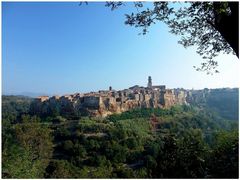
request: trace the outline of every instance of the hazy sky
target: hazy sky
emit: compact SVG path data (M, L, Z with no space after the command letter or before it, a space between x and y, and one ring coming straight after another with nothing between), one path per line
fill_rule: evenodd
M211 75L195 71L194 65L198 66L204 60L195 52L195 48L190 48L186 49L177 43L180 38L168 33L168 29L164 24L159 23L151 27L149 33L144 36L137 35L142 30L124 25L125 13L132 11L127 5L115 11L111 11L110 8L106 8L103 3L90 3L86 5L79 6L77 2L73 3L17 3L11 2L9 3L2 3L2 89L4 94L19 94L23 92L58 94L80 92L97 91L101 89L106 89L110 86L117 90L123 89L137 84L143 86L147 86L147 77L152 75L153 85L159 85L163 84L170 88L175 88L179 87L199 89L202 88L239 87L239 70L240 62L234 55L222 55L216 58L219 63L219 74Z

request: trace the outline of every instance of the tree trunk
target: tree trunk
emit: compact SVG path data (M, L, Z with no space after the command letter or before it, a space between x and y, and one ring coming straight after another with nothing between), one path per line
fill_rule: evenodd
M228 7L230 8L231 12L230 14L226 13L221 13L221 11L218 11L222 8L221 3L221 2L214 2L213 7L214 5L215 13L215 26L222 36L229 44L233 50L236 54L239 59L239 2L223 2L224 3L228 3Z

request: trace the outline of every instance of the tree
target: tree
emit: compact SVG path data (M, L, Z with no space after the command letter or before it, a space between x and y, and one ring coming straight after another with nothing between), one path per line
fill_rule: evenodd
M177 6L169 2L153 2L153 6L144 8L144 4L141 2L134 2L134 7L137 9L137 13L126 14L126 19L125 24L139 28L142 28L142 34L146 34L150 26L158 21L164 22L170 29L171 33L181 36L179 43L186 47L197 45L197 53L201 55L201 56L208 61L201 63L201 67L195 67L197 71L206 71L207 73L218 72L216 69L217 65L217 61L213 60L220 52L229 54L232 53L239 57L239 15L238 2L193 2L181 3ZM113 10L126 4L122 2L107 2L105 5Z
M75 178L80 176L79 171L79 170L66 160L54 160L52 161L51 161L46 169L45 178Z
M16 139L19 144L28 154L28 158L33 165L32 169L29 169L29 171L36 171L37 175L34 177L42 178L46 168L49 162L49 160L52 156L53 148L52 137L50 128L40 123L40 119L36 118L37 117L24 116L22 121L24 122L22 123L17 124L14 126L15 136L16 134Z
M237 130L230 132L224 131L220 131L217 135L216 133L215 142L213 147L213 151L210 154L208 161L207 159L208 171L208 178L238 178L239 176L239 155L238 157L239 151L239 134Z
M39 119L36 117L32 117L25 115L22 118L22 122L11 126L6 130L6 128L3 135L4 140L3 147L3 154L2 158L3 162L3 177L8 178L43 178L45 170L47 166L52 155L53 149L51 130L47 127L41 124Z
M17 144L11 144L9 143L7 148L3 148L2 157L2 177L5 178L32 178L41 177L43 176L39 176L39 172L41 172L38 167L39 163L39 161L34 161L34 164L32 161L30 153L21 147Z

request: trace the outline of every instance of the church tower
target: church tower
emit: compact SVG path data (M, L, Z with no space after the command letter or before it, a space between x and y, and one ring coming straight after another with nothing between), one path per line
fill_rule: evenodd
M150 75L148 78L148 83L147 87L150 88L152 88L152 79Z

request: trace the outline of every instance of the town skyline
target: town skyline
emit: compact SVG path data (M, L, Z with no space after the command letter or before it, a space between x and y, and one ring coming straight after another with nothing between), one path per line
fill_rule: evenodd
M78 94L87 94L103 92L112 91L123 91L129 89L131 89L135 87L144 88L149 88L150 86L158 88L164 86L164 88L174 90L174 89L179 90L196 90L213 89L230 89L239 88L237 87L229 87L211 88L207 88L207 87L200 89L193 89L195 88L189 89L181 87L176 87L172 88L166 87L166 86L162 84L158 84L158 85L152 83L152 80L151 76L148 76L148 80L145 86L144 85L140 85L136 84L137 85L132 85L131 87L127 87L122 89L115 89L111 86L108 87L104 89L100 89L92 91L85 92L75 91L77 92L65 93L60 94L52 93L52 94L36 92L37 93L27 92L23 92L16 94L2 94L5 95L20 95L32 97L47 97L62 96ZM149 84L150 82L151 84L151 85ZM149 80L150 78L151 80Z

